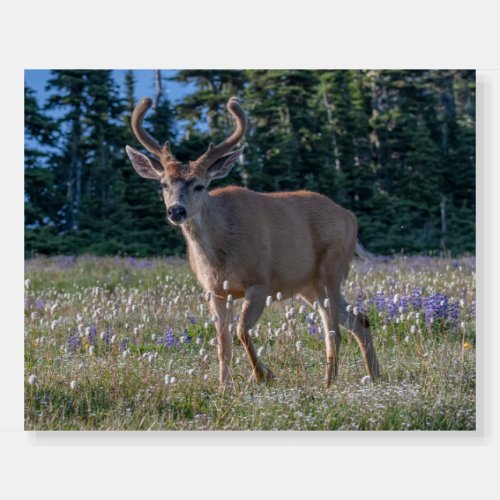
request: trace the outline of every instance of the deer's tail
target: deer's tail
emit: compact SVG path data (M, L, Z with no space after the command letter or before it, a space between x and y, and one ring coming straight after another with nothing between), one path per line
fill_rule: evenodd
M375 255L368 251L361 243L358 238L356 243L355 250L355 254L363 260L373 260L375 257Z

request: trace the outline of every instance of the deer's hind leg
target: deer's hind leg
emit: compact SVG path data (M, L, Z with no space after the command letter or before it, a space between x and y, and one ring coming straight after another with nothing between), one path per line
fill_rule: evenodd
M368 318L365 314L361 313L354 315L351 311L349 314L346 309L346 301L341 294L339 299L339 313L340 323L353 334L361 350L367 371L370 376L374 380L380 376L380 371L376 355Z
M341 340L339 325L339 320L338 309L336 301L340 292L337 286L337 293L332 286L316 284L300 291L300 295L312 308L314 301L318 302L318 311L322 321L325 340L326 360L325 383L328 388L332 382L335 382L338 376L338 359Z

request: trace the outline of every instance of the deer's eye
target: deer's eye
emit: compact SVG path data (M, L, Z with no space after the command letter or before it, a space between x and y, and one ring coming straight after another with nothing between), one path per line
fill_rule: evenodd
M167 183L163 182L162 181L161 186L162 190L167 190L169 189L169 185Z
M201 185L198 185L194 187L194 191L199 192L203 191L205 188L205 187Z

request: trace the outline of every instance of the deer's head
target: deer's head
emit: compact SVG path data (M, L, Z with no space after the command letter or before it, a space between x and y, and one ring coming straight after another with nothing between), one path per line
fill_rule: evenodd
M245 115L239 103L235 97L231 97L227 104L227 108L235 120L236 126L234 132L226 139L216 146L211 142L206 152L197 159L184 164L178 161L172 153L168 141L162 147L142 126L143 118L152 104L152 100L148 98L141 99L134 110L131 122L134 133L139 141L154 157L144 155L130 146L126 146L127 153L136 172L143 177L160 181L169 221L176 225L180 225L200 212L207 195L208 184L213 180L227 176L245 147L229 152L245 134L246 126L246 120Z

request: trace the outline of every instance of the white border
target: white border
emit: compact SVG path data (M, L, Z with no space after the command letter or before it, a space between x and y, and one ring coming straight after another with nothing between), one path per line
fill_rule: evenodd
M168 2L86 2L82 4L50 0L43 2L27 1L0 7L4 28L0 34L4 63L2 80L3 116L1 123L3 180L0 185L3 273L1 303L3 321L1 331L0 395L0 455L3 475L0 491L6 499L15 496L43 498L148 497L157 493L171 496L209 498L302 497L393 498L489 498L497 489L495 473L499 459L499 441L492 425L498 415L498 369L493 364L500 342L494 342L498 267L492 257L499 254L497 223L499 176L493 165L498 158L499 116L499 74L487 71L478 71L478 324L479 430L473 433L442 434L364 433L360 435L271 436L265 433L212 435L194 438L180 434L99 433L81 434L27 433L23 431L22 306L23 242L22 113L23 105L22 84L24 68L97 67L121 68L182 67L417 68L489 68L497 64L497 18L484 1L448 3L422 0L417 4L384 0L373 2L269 2L177 2L175 8Z

